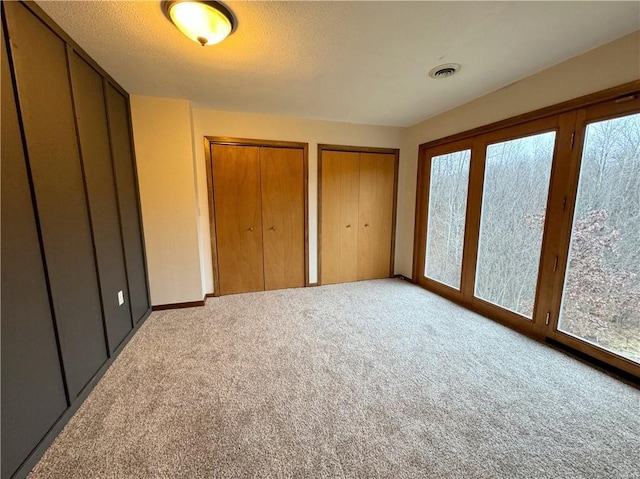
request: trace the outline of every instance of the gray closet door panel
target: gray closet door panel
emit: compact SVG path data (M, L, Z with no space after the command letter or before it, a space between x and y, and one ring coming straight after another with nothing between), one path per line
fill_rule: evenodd
M77 121L89 203L105 319L110 348L113 352L133 327L129 305L129 299L116 192L110 152L108 128L102 77L85 61L73 52L70 60ZM124 303L120 306L117 294L122 291Z
M122 230L133 317L136 322L142 318L149 308L147 280L142 239L142 229L140 223L134 160L132 153L132 144L129 128L129 116L126 98L108 83L106 90L106 94L112 150L118 195L120 199L120 211L122 226Z
M1 337L2 391L2 465L1 476L6 479L12 474L63 412L67 406L41 252L18 119L3 32L2 31L1 124L1 200L2 204L1 223L1 297L2 333Z
M88 211L84 188L83 176L78 149L66 57L66 46L59 38L21 4L14 2L5 2L6 16L16 75L17 88L23 113L22 117L40 222L43 243L68 389L71 399L75 398L107 358L104 330Z

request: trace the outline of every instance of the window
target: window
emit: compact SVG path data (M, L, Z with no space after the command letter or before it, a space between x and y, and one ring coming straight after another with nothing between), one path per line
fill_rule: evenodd
M436 156L431 159L428 223L426 246L425 276L456 289L460 289L462 257L464 238L468 187L469 166L471 151L467 150Z
M497 143L488 146L486 152L479 244L474 296L531 319L534 305L551 169L555 139L555 131Z
M640 113L592 123L587 126L572 230L568 265L558 329L640 363Z
M640 377L640 178L640 87L637 82L580 99L420 146L414 268L416 283L538 339L551 339Z

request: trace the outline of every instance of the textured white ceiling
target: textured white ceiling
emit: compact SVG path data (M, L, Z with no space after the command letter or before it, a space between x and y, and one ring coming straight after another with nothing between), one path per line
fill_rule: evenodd
M615 39L640 28L640 2L341 2L235 2L226 2L240 21L237 31L220 45L202 48L182 35L163 15L159 1L39 1L40 6L131 94L190 99L198 106L227 111L249 112L392 126L408 126L507 85L543 69ZM436 81L426 76L431 68L445 62L461 63L463 69L456 77Z

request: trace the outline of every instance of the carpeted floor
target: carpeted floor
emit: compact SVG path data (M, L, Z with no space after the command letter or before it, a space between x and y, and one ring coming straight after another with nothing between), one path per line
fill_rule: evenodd
M34 469L30 478L361 478L640 478L640 391L568 357L399 279L210 298L204 307L153 313Z

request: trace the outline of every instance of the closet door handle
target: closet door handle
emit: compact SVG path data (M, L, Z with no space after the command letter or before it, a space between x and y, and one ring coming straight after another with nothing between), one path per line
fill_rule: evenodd
M271 226L269 229L269 230L274 231L276 231L276 227L275 226Z
M369 227L369 224L365 223L364 227L365 225L365 227Z
M254 228L253 227L249 227L248 230L248 231L253 232L254 230Z
M351 228L351 225L349 224L345 227L347 228Z

